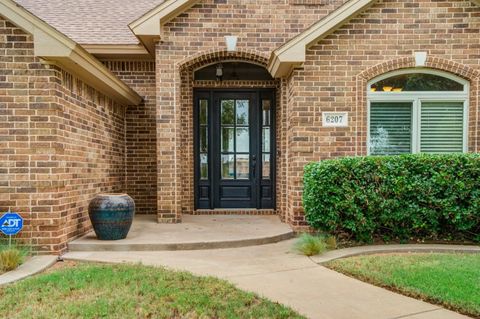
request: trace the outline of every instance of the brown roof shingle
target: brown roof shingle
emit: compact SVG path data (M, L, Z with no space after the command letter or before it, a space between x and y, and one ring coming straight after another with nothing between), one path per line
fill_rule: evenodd
M83 44L139 44L138 40L128 27L128 24L138 18L164 1L165 0L14 0L20 5L78 43Z

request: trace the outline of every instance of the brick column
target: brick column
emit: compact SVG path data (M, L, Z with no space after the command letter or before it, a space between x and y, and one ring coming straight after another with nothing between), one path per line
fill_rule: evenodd
M179 116L180 106L180 76L172 62L176 59L171 56L168 49L168 45L158 42L157 47L156 63L157 103L156 113L157 135L157 173L158 171L157 184L158 221L162 223L176 223L181 221L180 190L179 153L180 155L180 130L179 126L180 120Z

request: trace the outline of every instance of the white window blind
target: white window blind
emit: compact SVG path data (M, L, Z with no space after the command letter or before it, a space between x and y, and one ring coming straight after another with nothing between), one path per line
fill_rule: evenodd
M393 155L405 153L410 153L412 150L412 102L371 102L370 109L370 154L375 155Z
M432 153L439 153L462 152L464 143L463 139L464 129L464 106L463 102L423 102L421 105L421 119L420 148L421 152Z

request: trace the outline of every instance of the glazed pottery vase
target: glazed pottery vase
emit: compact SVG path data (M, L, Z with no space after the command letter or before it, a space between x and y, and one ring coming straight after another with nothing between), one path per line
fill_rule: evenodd
M135 211L135 204L133 199L126 194L99 194L90 202L89 209L89 216L95 232L99 240L118 240L126 238L132 224Z

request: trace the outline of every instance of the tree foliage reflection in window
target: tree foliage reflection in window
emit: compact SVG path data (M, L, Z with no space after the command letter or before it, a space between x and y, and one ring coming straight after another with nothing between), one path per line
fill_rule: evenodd
M410 74L402 74L393 76L383 80L381 80L371 85L371 92L392 92L415 91L464 91L464 85L448 78L433 74L421 73L412 73Z

